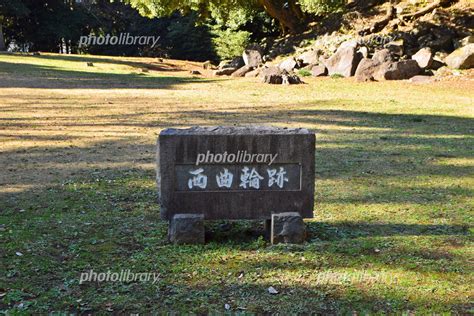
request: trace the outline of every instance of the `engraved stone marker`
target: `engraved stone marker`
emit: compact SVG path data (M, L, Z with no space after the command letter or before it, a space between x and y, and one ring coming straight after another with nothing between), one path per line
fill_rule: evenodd
M157 178L161 208L161 217L169 221L177 214L202 214L205 220L224 219L270 219L274 213L296 212L305 218L313 218L314 190L314 164L315 134L305 129L292 129L269 127L195 127L187 129L166 129L161 132L158 142L158 169Z

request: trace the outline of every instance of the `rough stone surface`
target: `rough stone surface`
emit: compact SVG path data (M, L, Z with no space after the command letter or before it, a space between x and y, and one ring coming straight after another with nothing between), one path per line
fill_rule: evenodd
M255 69L246 73L245 76L246 77L258 77L261 71L261 68L256 68L258 69Z
M222 69L216 70L212 73L216 76L230 75L238 69L236 68L224 68Z
M253 68L253 67L245 65L245 66L242 67L238 69L234 72L233 72L231 76L234 77L243 77L244 75L254 69Z
M363 46L364 47L360 47L357 52L360 53L363 58L368 58L369 54L369 51L367 47Z
M382 49L381 50L377 50L372 57L372 60L377 61L380 63L389 62L394 60L394 59L389 49Z
M278 67L274 66L269 66L271 67L266 67L262 69L260 73L260 77L262 78L262 82L266 83L275 84L281 84L282 82L281 71Z
M169 224L168 233L168 238L170 242L177 244L203 244L205 240L204 216L201 214L175 214L171 219Z
M238 69L245 65L244 60L242 57L238 56L229 61L224 61L220 63L218 67L219 69L220 70L228 68Z
M474 35L469 35L471 36L468 36L459 41L459 47L468 46L466 45L470 44L474 43Z
M357 48L358 46L359 45L357 40L356 39L352 39L350 40L344 41L344 42L340 44L339 49L350 48Z
M316 50L309 50L299 55L296 59L302 66L314 64L317 64L319 61L319 52Z
M272 244L284 243L299 244L304 242L306 235L305 224L301 215L297 212L286 212L284 213L272 214L271 221L271 234L270 239Z
M401 80L408 79L419 74L421 70L418 65L418 63L414 60L403 60L405 61L394 62L390 62L382 64L375 74L375 80L379 81L380 80Z
M452 37L452 35L446 35L441 35L437 36L434 40L428 41L425 45L429 47L434 51L451 51L454 47Z
M295 58L291 57L284 60L278 66L280 70L285 70L289 72L293 71L293 69L297 66L297 62L296 62Z
M316 65L311 68L311 73L313 77L327 76L328 70L327 72L327 68L323 65Z
M242 56L245 64L252 67L256 67L260 66L263 62L262 55L259 48L254 47L252 48L245 49Z
M315 150L315 134L305 129L293 129L270 127L197 127L186 129L166 129L161 132L158 140L157 165L157 179L162 218L169 220L176 214L203 214L205 219L270 219L272 213L279 213L296 211L306 218L313 217L314 194ZM245 152L249 154L277 154L271 165L263 161L246 162L241 161L217 163L212 161L196 165L198 154L205 155L208 151L214 154L225 152L235 154L239 152ZM244 167L254 168L262 177L260 187L241 187L241 177ZM206 188L188 187L188 182L193 176L190 172L199 168L208 178ZM217 188L216 174L224 171L224 167L235 175L230 188ZM270 171L279 169L284 166L288 180L281 188L274 183L270 185Z
M366 58L362 59L357 68L355 74L356 81L362 82L371 81L375 81L378 76L379 81L381 77L377 75L384 67L389 65L393 61L393 57L391 53L388 49L382 49L375 52L371 59Z
M448 66L453 69L468 69L474 67L474 44L469 44L465 46L460 48L459 48L446 57L445 61Z
M360 61L361 55L356 52L356 48L348 46L349 47L340 47L334 55L324 61L324 65L327 67L329 75L339 74L345 77L353 76Z
M355 73L355 77L356 81L362 82L371 81L375 81L375 76L377 71L382 63L377 60L370 59L366 58L363 58L359 64Z
M386 44L385 43L385 48L389 50L393 55L399 56L403 56L404 52L404 43L403 39L398 39L400 40L393 41Z
M445 66L447 65L443 62L435 58L432 63L430 67L430 69L434 70L438 70L440 68L444 66Z
M421 69L425 69L430 68L433 62L433 54L430 48L428 46L427 48L423 48L418 51L417 53L412 56L412 59L416 61Z
M303 83L299 76L293 73L289 73L284 70L282 72L282 84L301 84Z
M263 83L272 84L299 84L303 83L299 77L295 74L291 72L285 70L281 70L277 67L272 67L263 69L261 73L262 81Z

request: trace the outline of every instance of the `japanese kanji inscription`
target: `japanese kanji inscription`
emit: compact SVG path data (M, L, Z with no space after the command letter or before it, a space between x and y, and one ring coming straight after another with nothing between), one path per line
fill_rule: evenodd
M224 127L204 128L196 127L188 129L168 129L161 132L158 144L158 172L157 177L160 195L161 211L163 219L170 219L174 214L185 213L203 214L206 219L268 219L274 212L298 212L304 217L312 217L314 198L314 161L315 139L314 134L305 129L291 129L260 127Z

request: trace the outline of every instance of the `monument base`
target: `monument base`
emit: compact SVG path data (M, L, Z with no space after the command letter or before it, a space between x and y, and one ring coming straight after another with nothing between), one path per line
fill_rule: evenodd
M205 239L204 214L175 214L170 221L168 231L168 238L170 242L177 244L205 244Z
M299 244L304 242L306 234L305 224L301 215L297 212L286 212L284 213L272 214L271 221L271 234L270 239L272 244L283 243Z

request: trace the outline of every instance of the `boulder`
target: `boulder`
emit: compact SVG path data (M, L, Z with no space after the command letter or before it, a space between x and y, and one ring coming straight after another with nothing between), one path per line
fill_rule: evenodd
M474 43L474 35L469 35L471 36L468 36L459 41L459 47L467 46L468 45Z
M381 50L377 50L372 57L372 60L377 61L380 63L388 62L390 61L394 61L394 59L389 49L381 49Z
M379 68L376 73L374 79L378 81L381 80L399 80L408 79L417 75L422 71L415 60L403 60L405 61L383 63Z
M246 74L254 69L255 68L247 65L244 66L238 69L234 72L233 72L231 76L234 77L242 77Z
M474 67L474 44L469 44L465 46L460 48L459 48L446 57L445 61L448 66L453 69L468 69Z
M443 62L439 60L434 58L432 63L430 67L430 69L434 70L438 70L440 68L444 66L445 66L447 65Z
M341 43L339 47L339 49L342 49L350 47L351 48L357 48L359 44L357 43L359 42L355 39L351 39L353 40L348 40Z
M426 46L430 47L433 51L444 51L448 52L452 50L454 47L452 37L451 35L441 35L435 39L427 42Z
M280 70L285 70L289 72L293 71L293 69L297 66L297 62L296 62L295 58L291 57L284 60L278 66Z
M302 82L298 76L285 70L281 70L277 67L274 66L272 67L262 69L260 76L262 77L262 81L265 83L272 84L297 84L302 83Z
M265 83L276 84L281 84L282 82L281 71L278 67L274 66L270 66L262 69L259 76L261 77L263 82Z
M282 84L301 84L303 83L299 76L295 75L297 74L286 72L288 71L283 70L282 73Z
M319 61L319 52L315 50L309 50L296 57L296 61L301 65L304 66L313 64L317 64Z
M327 76L328 70L327 72L327 68L323 65L316 65L311 68L311 73L313 77Z
M382 64L380 61L372 59L365 58L360 61L355 73L355 77L356 81L362 82L369 81L375 81L375 76L377 72Z
M224 68L222 69L216 70L212 73L216 76L230 75L238 69L236 68Z
M399 40L388 42L390 43L385 44L385 48L389 50L393 55L399 56L403 56L404 52L404 41L403 39L399 39Z
M368 58L369 52L368 48L364 46L363 46L359 48L357 52L361 54L362 58Z
M238 56L229 61L222 61L219 65L219 70L221 70L227 68L233 68L238 69L245 65L244 60L242 57Z
M192 75L202 75L200 74L202 73L197 70L191 70L190 73Z
M335 54L323 62L327 69L329 75L339 74L345 77L349 77L354 75L358 64L362 56L357 52L355 47L346 46L346 47L339 47Z
M433 54L430 48L426 47L421 49L415 54L411 58L416 61L421 69L425 69L430 68L433 62Z
M261 71L261 70L262 69L258 68L256 69L255 69L246 73L245 76L246 77L258 77Z
M251 47L249 48L244 50L242 57L245 64L251 67L256 67L260 66L263 62L262 55L260 49L257 47Z

